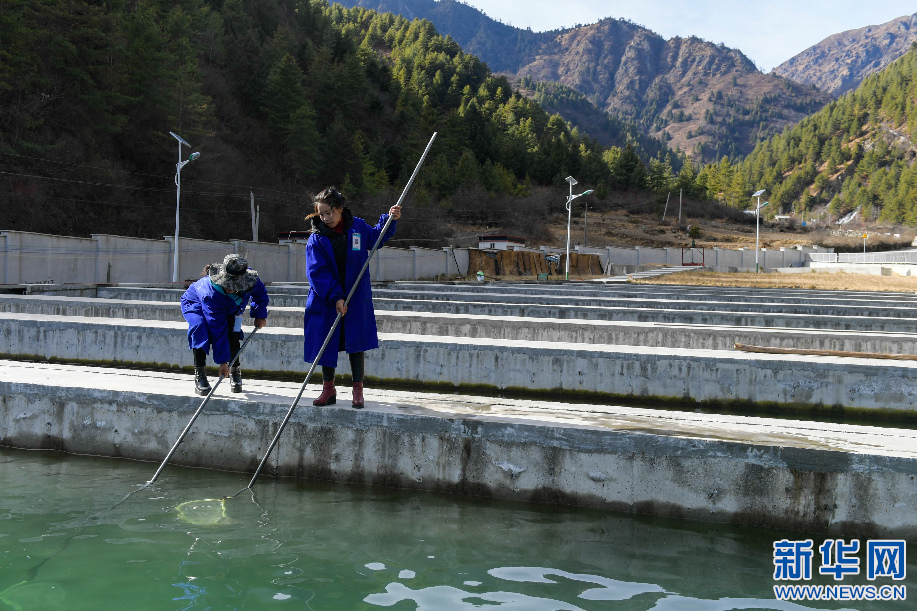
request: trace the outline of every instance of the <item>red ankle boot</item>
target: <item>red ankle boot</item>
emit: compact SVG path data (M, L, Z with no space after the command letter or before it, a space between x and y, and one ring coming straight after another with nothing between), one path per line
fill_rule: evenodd
M323 390L320 396L313 400L313 406L321 406L336 404L336 392L334 382L333 380L323 380Z
M363 388L363 382L354 382L352 388L353 394L353 398L352 407L356 409L361 409L364 407Z

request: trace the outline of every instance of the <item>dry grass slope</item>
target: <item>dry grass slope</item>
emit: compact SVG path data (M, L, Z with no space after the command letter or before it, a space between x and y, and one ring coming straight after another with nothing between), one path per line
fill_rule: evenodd
M917 292L917 277L884 276L844 273L810 273L794 274L772 273L765 274L743 273L717 273L709 271L698 271L690 273L677 273L650 279L634 281L641 284L735 287L773 288L897 292Z

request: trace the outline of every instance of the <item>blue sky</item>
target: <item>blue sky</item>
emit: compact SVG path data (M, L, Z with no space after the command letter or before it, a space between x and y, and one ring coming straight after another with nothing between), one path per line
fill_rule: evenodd
M667 38L694 35L709 41L740 49L765 72L825 38L839 32L887 22L897 17L917 12L917 4L912 0L767 0L756 3L739 0L568 0L562 3L557 0L463 0L494 18L518 27L541 31L595 22L606 17L625 18L642 25Z

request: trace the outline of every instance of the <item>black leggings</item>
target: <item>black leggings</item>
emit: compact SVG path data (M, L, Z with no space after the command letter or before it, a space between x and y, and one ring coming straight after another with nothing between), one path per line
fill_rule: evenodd
M362 383L364 376L364 352L348 353L352 375L352 381L356 383ZM330 381L334 380L335 372L335 368L322 366L322 376L324 381Z
M230 362L232 362L232 358L239 352L242 334L238 332L232 331L228 334L231 355ZM199 348L193 349L195 367L206 367L207 352ZM236 364L236 366L241 366L241 358Z

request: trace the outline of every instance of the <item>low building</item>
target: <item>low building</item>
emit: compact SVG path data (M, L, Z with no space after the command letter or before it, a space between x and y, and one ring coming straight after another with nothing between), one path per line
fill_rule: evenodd
M516 246L525 247L525 239L521 237L502 234L498 235L484 235L478 236L478 250L509 250L511 246Z

